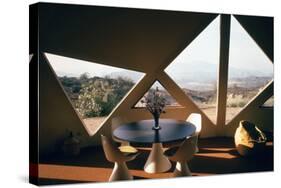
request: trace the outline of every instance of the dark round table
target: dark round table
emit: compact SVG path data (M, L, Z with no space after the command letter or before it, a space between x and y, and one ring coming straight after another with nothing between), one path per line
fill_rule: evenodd
M163 154L163 148L162 143L174 142L175 141L183 140L195 133L196 127L192 124L186 121L177 120L169 119L159 119L159 126L162 128L158 130L153 130L152 128L154 124L154 119L148 120L142 120L140 121L127 123L116 128L113 132L114 137L126 141L133 143L152 143L152 149L145 165L144 170L149 173L155 173L164 172L170 169L171 165L170 161Z

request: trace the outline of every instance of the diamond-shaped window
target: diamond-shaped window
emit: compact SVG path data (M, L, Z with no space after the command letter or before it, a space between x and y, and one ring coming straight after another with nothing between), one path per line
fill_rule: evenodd
M230 45L229 58L228 89L227 98L226 123L228 123L252 98L256 96L258 92L262 90L266 84L270 82L273 78L273 65L272 63L265 54L247 32L240 24L236 19L232 15L231 20Z
M145 94L134 106L134 108L141 108L145 107L145 104L141 102L144 100L144 97L149 95L153 93L156 89L157 88L158 88L160 95L165 98L166 102L166 106L180 106L174 98L170 94L162 85L159 81L155 81L148 91Z
M145 74L138 72L129 70L80 60L61 56L47 53L45 53L65 92L72 103L73 106L78 113L82 118L84 123L91 131L95 132L102 124L107 117L114 109L124 97L140 79Z
M220 29L220 16L219 16L211 22L180 54L165 70L171 77L183 90L202 111L215 123L216 121L216 110L217 88L217 70L219 61Z

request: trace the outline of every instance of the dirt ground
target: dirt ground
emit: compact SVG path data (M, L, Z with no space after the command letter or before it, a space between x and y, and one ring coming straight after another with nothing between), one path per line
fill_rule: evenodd
M83 121L88 128L93 132L97 132L96 131L100 126L106 118L107 117L95 117L93 118L89 118L83 119Z
M228 107L226 113L226 123L227 123L243 108L239 107ZM209 117L212 122L216 123L216 107L209 107L207 108L202 108L203 112Z

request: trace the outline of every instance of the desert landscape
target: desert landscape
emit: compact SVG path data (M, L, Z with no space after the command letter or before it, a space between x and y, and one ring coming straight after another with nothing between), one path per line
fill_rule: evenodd
M89 77L86 73L78 77L70 77L64 76L59 78L66 92L77 111L79 113L87 127L94 132L98 128L113 109L121 100L131 88L135 85L135 81L127 77L116 76L116 77L111 76L99 77ZM272 79L273 78L262 76L264 77L255 77L233 78L229 81L227 99L226 124ZM197 83L195 87L190 87L193 89L182 88L186 94L208 117L212 122L216 123L216 94L217 90L214 83L206 82L208 86L213 85L213 87L205 87L201 84L200 88ZM171 95L163 88L159 88L160 93L166 100L167 106L175 106L179 105ZM267 106L273 106L273 97L264 105ZM142 103L138 102L135 107L143 107ZM155 91L155 87L152 87L147 93Z

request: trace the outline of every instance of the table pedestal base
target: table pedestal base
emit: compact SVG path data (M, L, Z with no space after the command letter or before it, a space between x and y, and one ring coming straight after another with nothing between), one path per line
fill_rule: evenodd
M152 147L152 149L146 163L144 167L144 171L148 173L159 173L168 171L171 167L171 164L169 160L166 156L164 156L163 152L163 148L161 143L154 143Z

